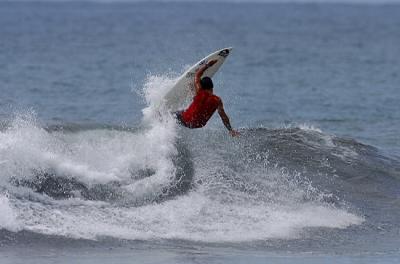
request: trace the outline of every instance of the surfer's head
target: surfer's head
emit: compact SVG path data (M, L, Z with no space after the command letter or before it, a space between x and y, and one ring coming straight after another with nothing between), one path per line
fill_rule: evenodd
M201 80L201 88L205 90L212 90L213 88L213 83L211 78L209 77L203 77Z

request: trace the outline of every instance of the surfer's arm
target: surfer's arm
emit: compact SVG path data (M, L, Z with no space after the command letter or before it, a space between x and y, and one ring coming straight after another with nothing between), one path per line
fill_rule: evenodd
M201 78L205 71L206 70L217 62L217 60L212 60L205 64L196 71L194 83L195 83L195 86L196 94L200 91L201 87Z
M218 114L219 114L224 125L228 130L232 137L236 136L240 135L238 134L240 133L232 129L229 118L226 113L224 109L222 101L221 101L218 107Z

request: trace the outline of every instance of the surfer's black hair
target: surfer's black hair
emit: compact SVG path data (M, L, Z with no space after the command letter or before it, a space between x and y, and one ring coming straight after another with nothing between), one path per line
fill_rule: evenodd
M201 80L201 88L205 90L209 90L213 89L213 83L211 78L209 77L203 77Z

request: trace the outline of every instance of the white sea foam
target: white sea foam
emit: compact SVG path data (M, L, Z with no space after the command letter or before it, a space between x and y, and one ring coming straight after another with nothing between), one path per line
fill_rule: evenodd
M350 212L345 208L337 208L322 201L324 195L303 178L275 168L270 168L263 158L247 161L236 157L235 152L243 151L238 144L225 137L214 137L212 142L209 134L189 130L185 143L192 151L192 157L185 157L194 163L193 187L189 192L158 203L149 203L136 207L118 206L112 203L80 200L76 199L58 201L46 196L41 198L47 202L32 202L28 199L10 199L0 195L0 225L13 231L21 228L39 233L78 238L98 239L105 236L130 239L179 239L214 242L237 242L279 238L290 239L300 237L305 228L327 227L332 228L344 228L362 223L363 218ZM98 183L118 182L123 190L137 197L157 196L175 177L176 168L172 159L179 154L175 144L177 140L185 140L170 115L162 110L162 98L176 80L164 76L148 77L143 93L148 106L143 112L144 128L135 132L96 129L77 132L48 132L40 126L34 114L30 113L15 116L8 129L0 132L0 153L2 160L0 173L1 185L6 188L11 177L26 179L34 176L34 172L40 170L53 172L55 177L72 177L89 186ZM151 175L135 178L137 171L151 169Z
M308 131L312 131L320 133L322 133L322 130L321 129L316 127L316 126L310 124L302 123L303 124L299 124L298 127L303 130Z
M17 215L16 213L10 205L7 195L1 194L0 195L0 229L6 229L12 231L16 231L20 230L20 226L17 220Z
M248 204L225 204L211 199L201 194L194 192L185 196L159 204L153 204L136 208L125 208L98 206L93 205L74 207L67 209L50 210L41 204L35 204L24 208L24 216L30 216L24 219L24 228L35 232L56 235L62 235L75 238L98 239L105 236L128 239L180 239L211 242L238 242L280 238L281 239L290 239L299 237L304 228L317 227L343 228L364 222L362 218L342 210L311 203L282 207Z
M33 176L38 171L46 171L59 176L75 178L88 184L105 183L112 181L122 181L129 180L134 170L152 169L155 173L151 180L146 179L141 183L136 181L134 185L138 186L160 184L167 182L170 176L174 174L174 168L171 157L177 153L174 144L175 131L175 122L168 114L161 118L156 118L155 115L160 115L151 104L146 114L147 128L136 133L100 130L83 131L77 134L60 132L50 133L40 127L34 114L29 112L17 115L11 123L9 128L0 133L0 153L2 158L0 176L3 184L8 181L10 176L26 179ZM129 189L135 189L131 185Z

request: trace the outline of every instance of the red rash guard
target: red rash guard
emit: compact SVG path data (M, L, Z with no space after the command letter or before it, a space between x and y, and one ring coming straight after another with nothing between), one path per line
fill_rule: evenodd
M211 117L218 107L221 101L219 97L203 90L200 90L194 98L192 104L182 114L182 120L188 127L193 128L199 128L205 126L207 122Z

